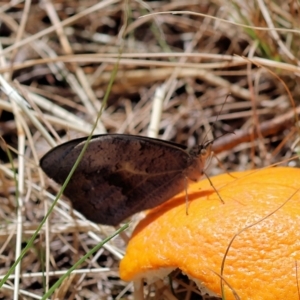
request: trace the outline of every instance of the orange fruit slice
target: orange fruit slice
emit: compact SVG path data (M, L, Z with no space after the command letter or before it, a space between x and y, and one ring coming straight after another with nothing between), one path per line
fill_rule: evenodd
M226 281L224 289L226 299L235 299L233 291L242 299L287 299L291 300L300 298L298 289L300 274L300 169L279 167L253 171L231 173L235 178L225 174L210 179L226 204L221 202L208 180L204 180L188 186L189 207L186 215L185 192L154 209L138 224L127 247L126 254L120 265L120 277L125 280L134 280L142 278L151 279L164 276L173 269L180 268L183 272L215 293L221 296L220 279L220 274ZM223 272L221 268L223 258L225 262Z

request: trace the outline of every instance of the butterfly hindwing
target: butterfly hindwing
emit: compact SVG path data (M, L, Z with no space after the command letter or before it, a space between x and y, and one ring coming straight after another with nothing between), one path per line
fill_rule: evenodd
M126 218L137 212L157 206L183 190L185 186L185 176L184 171L190 162L190 158L184 147L159 140L127 135L100 135L92 138L84 155L65 190L64 194L70 198L74 207L89 219L98 223L110 225L117 225ZM60 184L64 182L82 149L86 139L78 139L58 146L55 151L51 151L42 158L41 165L46 174Z

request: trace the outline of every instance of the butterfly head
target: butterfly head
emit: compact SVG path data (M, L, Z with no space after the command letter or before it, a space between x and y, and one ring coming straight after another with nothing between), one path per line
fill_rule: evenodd
M199 154L202 160L202 161L206 161L210 156L211 158L212 152L212 145L214 140L209 140L202 144L203 145L198 146L199 148L200 153Z
M195 146L190 149L189 153L191 157L196 157L202 161L203 162L205 162L212 154L212 145L214 140L209 140L204 143Z

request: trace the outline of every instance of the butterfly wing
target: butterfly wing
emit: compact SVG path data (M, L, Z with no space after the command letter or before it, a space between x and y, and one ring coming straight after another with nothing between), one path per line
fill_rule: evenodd
M74 207L90 220L100 224L115 225L137 212L157 206L183 190L185 186L185 171L191 163L190 157L183 146L155 139L126 135L100 135L92 138L84 155L64 192L71 200ZM64 182L80 153L87 138L71 141L54 148L43 157L40 164L46 174L60 184Z

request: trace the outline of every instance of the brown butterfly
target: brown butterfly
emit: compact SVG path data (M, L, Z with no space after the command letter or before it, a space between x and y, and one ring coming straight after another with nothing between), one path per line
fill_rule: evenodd
M71 200L73 207L90 220L97 223L109 225L116 225L135 213L158 206L184 190L187 186L187 179L197 181L203 174L205 162L211 151L212 140L201 145L195 146L188 151L186 146L158 139L132 135L118 134L105 134L93 136L89 143L84 155L67 186L64 193ZM80 153L88 137L70 141L54 148L44 155L40 162L41 167L47 175L58 183L63 184Z

